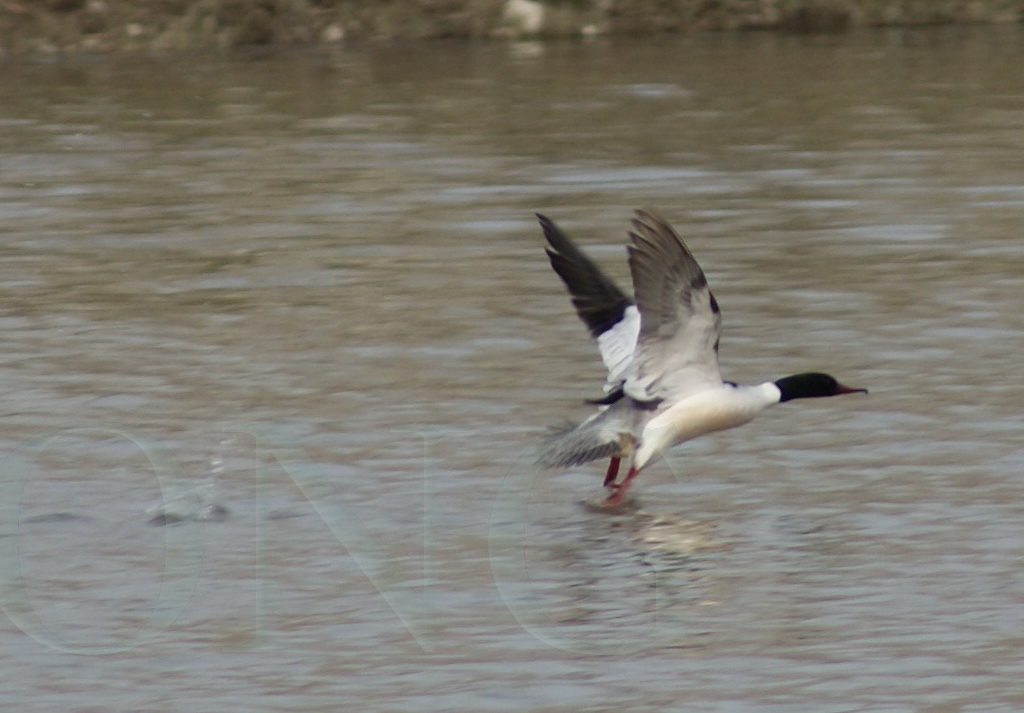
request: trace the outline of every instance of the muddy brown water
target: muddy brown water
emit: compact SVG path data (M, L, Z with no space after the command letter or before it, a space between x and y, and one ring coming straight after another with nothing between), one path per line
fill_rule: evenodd
M416 44L235 59L180 56L6 64L0 82L0 384L3 396L0 656L4 707L21 711L684 711L778 713L1019 711L1024 704L1024 447L1021 435L1024 242L1024 52L1019 29L802 38L753 35L561 44ZM544 257L533 211L550 214L625 283L623 240L631 209L654 207L678 225L706 270L725 313L722 358L727 379L752 382L808 369L826 369L871 395L780 406L744 428L682 446L638 483L639 510L608 517L579 507L599 490L600 466L550 475L530 470L530 450L548 425L583 416L602 376L595 353Z

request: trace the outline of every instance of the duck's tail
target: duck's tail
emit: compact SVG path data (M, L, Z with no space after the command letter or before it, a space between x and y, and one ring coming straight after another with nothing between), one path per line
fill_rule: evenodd
M544 468L565 468L577 466L606 457L624 457L630 453L636 441L634 435L635 427L625 409L617 408L613 405L581 423L555 429L542 441L535 464Z

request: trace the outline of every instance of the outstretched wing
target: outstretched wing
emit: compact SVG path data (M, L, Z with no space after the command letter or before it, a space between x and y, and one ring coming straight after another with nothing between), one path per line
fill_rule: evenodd
M536 214L548 243L546 251L553 268L565 284L578 315L598 343L602 359L608 371L606 391L613 391L620 386L631 364L640 328L640 315L635 305L601 269L593 262L547 217Z
M629 248L629 262L640 319L640 329L636 350L625 386L626 395L642 401L677 400L690 393L722 383L718 360L721 314L717 303L708 286L705 275L684 242L666 221L647 212L637 211L630 234L633 243Z

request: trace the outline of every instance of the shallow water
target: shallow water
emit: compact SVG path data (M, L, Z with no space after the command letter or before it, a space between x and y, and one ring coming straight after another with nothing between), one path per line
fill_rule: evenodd
M197 56L5 65L0 113L0 267L4 457L0 658L6 679L0 700L19 711L320 711L329 707L384 711L686 711L779 713L1019 711L1024 702L1024 504L1020 369L1024 111L1021 32L1002 30L863 34L829 39L747 35L543 45L413 44L226 61ZM579 506L598 494L601 466L551 475L530 470L530 451L548 425L580 417L602 381L598 360L544 256L533 211L548 213L625 283L624 237L631 209L655 207L678 226L703 264L724 311L723 363L727 379L751 382L821 368L872 394L783 406L742 429L682 446L638 482L639 510L608 517Z

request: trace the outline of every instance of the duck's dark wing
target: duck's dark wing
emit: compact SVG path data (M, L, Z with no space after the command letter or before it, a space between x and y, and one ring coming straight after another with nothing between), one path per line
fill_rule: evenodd
M635 348L640 325L639 313L633 303L606 274L579 249L554 222L539 213L538 218L548 244L546 251L552 267L565 284L578 315L598 343L602 359L608 371L606 390L611 391L620 386L630 365Z

